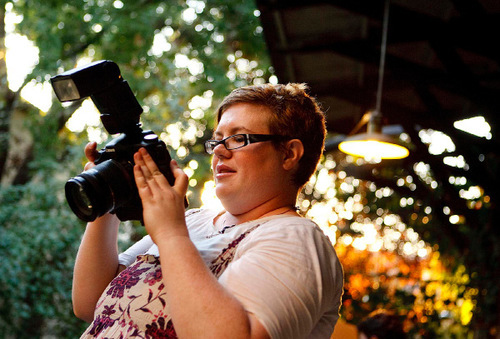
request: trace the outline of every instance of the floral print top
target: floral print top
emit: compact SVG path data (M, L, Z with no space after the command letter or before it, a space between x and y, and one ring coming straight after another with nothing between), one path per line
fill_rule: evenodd
M208 209L191 209L185 213L190 237L205 263L219 281L242 305L246 311L255 315L273 339L329 339L339 315L343 286L343 272L331 242L313 221L296 216L274 215L219 229L214 226L214 220L221 212ZM85 338L176 338L176 333L170 315L162 274L159 250L148 235L119 255L119 263L127 267L106 288L96 306L93 322L81 337Z
M152 254L138 255L136 261L120 273L106 288L96 306L95 317L92 323L80 338L177 338L176 333L169 312L169 308L166 302L166 295L159 258ZM217 278L221 275L232 259L237 246L245 237L249 233L260 225L256 225L243 233L227 245L216 259L211 262L210 269Z

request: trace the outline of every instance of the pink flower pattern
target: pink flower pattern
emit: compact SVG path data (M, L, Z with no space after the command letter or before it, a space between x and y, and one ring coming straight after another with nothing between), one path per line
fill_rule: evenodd
M95 317L93 321L81 338L177 338L173 323L169 314L159 258L151 255L139 255L134 263L123 271L110 283L96 306ZM211 272L218 278L227 267L233 258L238 244L252 231L260 225L256 225L231 242L210 265Z

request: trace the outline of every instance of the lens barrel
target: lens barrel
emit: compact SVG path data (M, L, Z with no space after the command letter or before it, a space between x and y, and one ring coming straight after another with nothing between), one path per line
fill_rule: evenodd
M65 186L65 192L68 203L73 212L81 219L88 222L95 220L96 218L114 210L127 203L133 197L136 190L132 169L132 165L127 163L123 164L113 160L107 160L69 180Z

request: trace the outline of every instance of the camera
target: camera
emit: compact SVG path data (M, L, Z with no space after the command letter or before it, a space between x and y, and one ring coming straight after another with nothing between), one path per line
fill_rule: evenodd
M164 142L160 140L156 134L151 131L143 131L139 122L142 109L127 82L122 78L118 65L110 60L101 60L57 75L49 79L59 101L63 102L79 100L90 96L100 114L101 121L109 134L122 133L108 143L99 151L95 161L96 166L68 180L65 186L65 193L68 204L74 213L82 220L89 222L109 212L116 214L121 221L136 220L143 222L143 212L142 203L138 193L134 178L133 169L134 163L133 156L141 147L145 148L155 161L159 169L172 186L174 182L174 176L170 169L170 162L171 158Z

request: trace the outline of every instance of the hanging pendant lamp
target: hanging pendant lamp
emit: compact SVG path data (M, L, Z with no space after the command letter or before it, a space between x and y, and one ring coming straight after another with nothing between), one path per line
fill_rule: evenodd
M374 111L366 113L351 134L356 133L359 128L367 123L367 133L355 134L348 137L339 144L338 148L344 153L370 160L393 159L400 159L409 156L409 150L405 147L395 142L394 138L388 135L382 133L382 122L381 105L383 81L387 43L387 36L390 0L385 1L380 62L378 76L376 107Z

